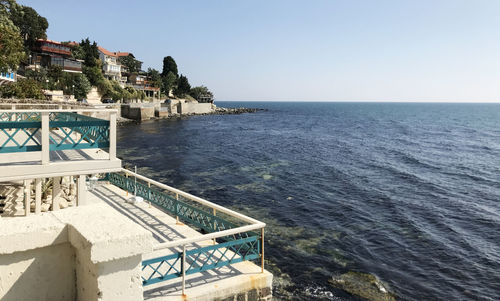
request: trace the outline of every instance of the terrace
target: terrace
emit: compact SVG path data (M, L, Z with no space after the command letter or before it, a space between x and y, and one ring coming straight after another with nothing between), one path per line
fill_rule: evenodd
M4 230L0 235L0 239L14 243L0 247L0 261L5 263L0 270L0 298L27 298L33 289L38 295L46 291L51 299L65 299L68 295L95 301L98 295L113 296L122 300L210 300L236 297L251 300L270 300L272 275L264 269L264 223L211 202L122 168L121 162L116 156L116 111L80 108L60 107L56 109L49 107L37 110L12 109L0 111L0 197L1 213L0 224ZM27 253L39 259L20 271L21 278L15 277L19 263L12 255ZM49 266L54 259L55 271L43 270L43 278L52 280L42 286L28 279L39 279L41 268L29 268L37 264ZM41 260L48 249L50 254L62 249L75 255L67 257L65 265L61 258ZM57 283L67 283L65 288L61 288ZM22 243L15 243L22 236ZM86 270L94 270L90 276Z

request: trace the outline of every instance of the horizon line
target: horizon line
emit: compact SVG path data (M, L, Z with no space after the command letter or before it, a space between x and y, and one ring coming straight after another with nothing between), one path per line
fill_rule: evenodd
M230 100L226 99L220 100L216 99L214 102L266 102L307 102L316 103L320 102L333 103L461 103L466 104L464 103L473 104L500 104L500 100L496 101L464 101L442 100L437 101L419 100L240 100Z

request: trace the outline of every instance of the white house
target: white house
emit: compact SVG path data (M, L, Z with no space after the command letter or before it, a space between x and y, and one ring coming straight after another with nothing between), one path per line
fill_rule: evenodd
M99 53L99 57L101 60L103 64L102 66L104 74L108 79L115 80L120 82L122 77L121 74L121 66L118 61L117 59L117 55L114 53L107 50L102 47L98 46Z

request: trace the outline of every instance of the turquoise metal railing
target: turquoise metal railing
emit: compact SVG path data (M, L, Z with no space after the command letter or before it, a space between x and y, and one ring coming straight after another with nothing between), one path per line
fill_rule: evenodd
M50 150L80 149L99 148L105 148L109 147L109 121L69 112L65 112L63 113L51 113L49 126L52 128L59 128L63 137L57 137L53 135L48 136L52 142L50 146ZM70 136L75 132L79 134L79 137L74 139Z
M221 267L243 261L256 259L261 257L261 237L257 232L249 231L216 238L217 243L212 246L197 248L168 255L143 261L143 285L148 285L178 277L191 274ZM208 233L212 233L239 227L238 225L212 213L206 209L176 198L168 193L150 186L135 179L127 177L117 173L108 173L105 179L114 185L149 201L184 222L200 229ZM185 272L181 269L185 265Z
M187 275L219 268L225 266L248 260L252 260L260 258L260 240L259 236L252 236L250 237L218 244L211 246L203 247L185 251L185 255L180 251L170 255L142 261L143 281L143 285L145 286L175 278L182 277L183 273L182 267L185 266L185 275Z
M109 173L107 176L107 180L114 185L127 191L143 198L160 207L164 210L183 221L201 229L207 233L210 233L238 227L237 225L220 217L215 215L208 211L177 199L171 195L148 185L116 173ZM244 238L249 236L243 232Z
M83 149L98 148L108 148L110 143L109 133L110 123L109 121L69 112L51 112L49 115L49 150ZM42 149L40 139L38 134L41 132L41 116L40 112L0 112L0 135L3 134L5 138L0 146L0 153L5 153L39 151ZM54 132L57 128L61 131L58 133ZM71 136L75 133L79 134Z

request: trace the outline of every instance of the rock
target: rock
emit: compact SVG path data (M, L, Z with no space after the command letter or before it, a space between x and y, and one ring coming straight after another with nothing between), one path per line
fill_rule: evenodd
M351 271L339 276L335 276L329 279L329 283L336 288L342 289L353 295L361 297L371 301L395 301L395 295L389 291L388 286L375 276L370 274Z

